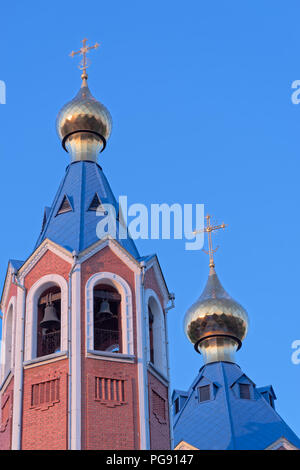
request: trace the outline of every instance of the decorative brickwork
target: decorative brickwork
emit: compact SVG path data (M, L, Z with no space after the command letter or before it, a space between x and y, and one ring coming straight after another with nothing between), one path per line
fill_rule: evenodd
M60 378L54 378L54 379L34 384L31 387L31 404L32 408L39 409L43 410L48 408L59 402L60 388Z
M166 423L166 416L167 412L166 405L167 407L166 400L159 395L155 390L152 390L152 409L153 413L156 417L160 423Z
M139 448L138 424L138 398L137 389L136 364L129 364L99 360L88 358L86 361L87 379L86 388L84 395L87 405L86 420L84 424L85 436L86 441L82 443L82 448L90 450L100 449L133 450ZM97 395L99 396L99 389L95 393L95 375L102 377L108 376L108 370L111 383L115 384L123 382L124 386L124 395L125 401L119 402L97 399Z
M64 359L48 364L43 364L30 368L24 370L23 422L22 439L22 449L47 450L63 450L68 448L67 431L68 393L68 361Z
M113 406L122 405L125 401L125 380L121 379L113 378L109 378L95 377L95 400L99 400L103 404L109 406Z
M10 382L2 393L1 400L1 412L0 435L0 450L9 450L11 447L12 418L13 408L13 386L14 382L13 377Z
M149 397L150 439L151 445L151 449L158 450L170 449L170 434L169 425L168 388L148 371Z

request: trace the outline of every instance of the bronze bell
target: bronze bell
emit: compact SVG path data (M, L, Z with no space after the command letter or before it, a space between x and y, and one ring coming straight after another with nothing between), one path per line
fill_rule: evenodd
M47 304L44 311L44 315L43 319L40 323L40 327L46 329L58 329L60 326L60 321L57 315L57 313L54 305L52 302Z
M107 300L103 300L101 303L99 312L97 313L96 318L96 322L102 322L106 320L111 319L113 316L112 312L110 310L110 306L108 301Z

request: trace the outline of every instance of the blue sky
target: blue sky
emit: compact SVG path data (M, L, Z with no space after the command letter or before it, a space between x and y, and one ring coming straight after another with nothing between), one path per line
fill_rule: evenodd
M126 194L130 203L205 203L206 210L230 226L218 239L221 247L216 257L216 268L224 288L248 310L250 321L249 334L237 356L237 362L258 386L272 383L278 396L277 410L300 435L299 387L300 367L291 363L292 341L300 339L299 274L300 249L299 240L300 107L291 103L291 83L300 77L300 61L299 2L253 1L147 1L59 1L46 2L28 1L4 2L1 7L0 51L1 55L0 79L7 84L7 105L0 105L1 224L0 247L0 279L3 283L8 258L25 259L31 253L41 228L43 207L51 203L69 160L55 133L55 118L62 105L74 96L81 83L76 61L67 55L80 47L81 38L100 42L102 48L90 55L89 83L92 93L107 106L113 116L114 128L107 150L101 155L100 163L116 195ZM169 326L172 386L183 389L189 386L203 362L184 335L182 326L184 313L202 292L208 274L207 257L201 252L185 251L183 241L149 241L137 243L142 254L157 252L170 290L176 292L176 309L169 312Z

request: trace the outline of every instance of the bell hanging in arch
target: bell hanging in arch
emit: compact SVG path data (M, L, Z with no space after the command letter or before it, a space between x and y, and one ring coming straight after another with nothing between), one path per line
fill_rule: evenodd
M44 315L43 319L40 323L40 327L44 329L56 329L60 328L60 321L57 315L57 313L54 304L51 302L46 305L44 312Z
M96 322L99 323L109 319L113 318L113 313L111 312L109 303L106 299L101 302L100 309L96 316Z

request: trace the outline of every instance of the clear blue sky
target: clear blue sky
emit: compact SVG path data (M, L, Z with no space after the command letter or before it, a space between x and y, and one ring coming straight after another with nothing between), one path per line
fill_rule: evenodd
M75 95L81 83L76 60L67 56L85 37L101 43L101 48L90 56L89 82L91 90L110 110L114 123L113 134L100 162L116 195L127 194L130 203L205 203L207 211L229 224L228 231L217 238L222 246L216 257L216 268L223 285L248 311L250 319L249 334L236 360L259 387L272 383L278 396L277 409L296 432L300 434L299 392L300 367L291 363L291 342L300 338L299 273L300 250L299 240L300 107L291 103L291 83L300 77L300 55L299 2L263 1L156 1L60 1L51 2L29 1L2 2L1 10L0 48L1 58L0 79L7 83L7 105L0 105L1 230L0 241L0 277L3 282L9 258L25 259L31 252L41 227L43 207L51 203L69 160L55 133L55 118L61 106ZM190 385L203 362L183 334L182 322L185 311L201 293L208 274L207 257L201 252L186 252L183 241L142 241L137 244L142 254L157 252L170 290L176 292L176 309L169 312L169 324L172 386L183 389Z

